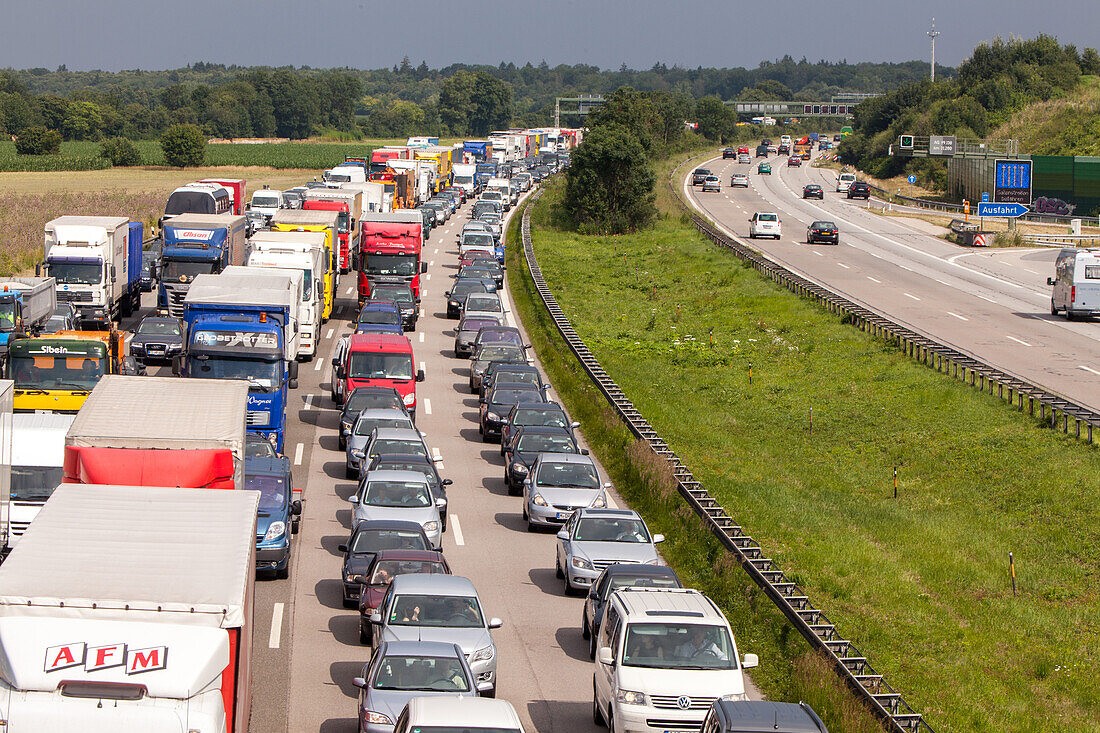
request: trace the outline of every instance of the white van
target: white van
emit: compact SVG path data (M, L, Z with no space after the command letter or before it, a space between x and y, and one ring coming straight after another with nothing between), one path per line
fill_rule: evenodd
M517 200L517 195L513 194L511 183L507 178L490 178L487 182L485 188L486 192L495 190L501 193L506 209L509 209Z
M1051 314L1056 315L1060 312L1064 312L1066 319L1071 320L1078 317L1087 317L1100 315L1100 249L1086 249L1064 248L1059 252L1055 264L1055 277L1047 279L1047 284L1053 286L1051 298Z
M836 186L836 192L841 193L846 193L849 189L852 183L854 183L857 179L855 174L851 173L842 173L838 175Z
M714 701L747 699L742 669L758 666L758 656L748 653L741 661L727 619L711 599L694 589L625 587L612 594L599 634L594 682L593 717L618 733L656 733L697 730Z

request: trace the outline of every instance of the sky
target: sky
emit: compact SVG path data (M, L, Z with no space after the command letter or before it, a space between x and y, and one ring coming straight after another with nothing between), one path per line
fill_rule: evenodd
M797 59L861 62L928 60L930 52L929 26L935 16L937 63L956 67L981 41L1015 36L1029 38L1043 32L1080 48L1100 45L1100 6L1096 0L922 0L884 0L856 3L827 0L588 0L473 0L372 2L367 0L102 0L2 0L3 22L0 26L0 67L53 69L63 64L70 70L171 69L198 61L242 65L377 68L396 65L404 57L437 69L454 63L481 64L515 63L590 64L606 69L647 69L658 63L688 67L752 67L788 54Z

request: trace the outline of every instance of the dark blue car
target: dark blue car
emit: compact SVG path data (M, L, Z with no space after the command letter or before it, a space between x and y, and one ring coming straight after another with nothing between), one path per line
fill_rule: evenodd
M248 457L245 463L245 489L260 492L257 525L256 564L258 572L271 572L278 578L288 578L292 546L292 535L298 533L301 502L294 498L292 483L290 458L281 457Z
M396 303L389 301L368 301L362 308L358 316L355 329L357 333L389 333L404 334L402 315L399 307Z

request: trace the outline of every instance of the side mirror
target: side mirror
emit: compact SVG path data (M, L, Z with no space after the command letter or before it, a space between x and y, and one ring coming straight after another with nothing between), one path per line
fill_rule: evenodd
M352 496L348 497L347 501L350 503L354 504L358 504L359 502L359 498L358 496L353 494Z
M295 500L291 502L290 509L290 514L296 516L302 515L302 505L300 500Z
M364 450L354 450L350 452L352 456L359 459L364 459Z
M558 539L565 540L569 540L569 533L567 529L562 529L556 535Z
M1055 284L1055 280L1052 278L1048 277L1046 281L1048 286L1052 286Z
M353 677L353 684L355 687L363 689L368 685L363 677Z
M453 480L451 479L444 479L440 482L442 486L446 486L453 485Z
M589 450L585 448L581 448L580 450L580 454L583 455L589 455Z
M339 368L340 364L340 360L339 359L335 357L331 359L331 363L333 367Z
M421 382L425 381L425 373L423 369L419 369L416 374L416 381Z
M666 540L663 534L658 533L653 535L653 542L656 544L661 543Z
M338 546L338 551L344 553L348 552L348 546L345 544L341 544L339 545Z
M580 427L580 422L576 421L574 421L570 423L570 427L575 429L576 428Z
M613 665L614 661L610 647L600 647L597 654L597 658L600 663L606 665Z
M377 612L371 615L369 620L371 624L380 625L382 624L382 618L381 613Z
M744 655L742 666L744 668L756 668L759 664L759 659L757 654L752 653L748 653Z
M299 365L297 361L290 361L288 370L291 388L296 388L299 374Z
M494 617L489 620L488 627L490 629L495 629L503 627L503 622L500 618Z
M428 267L427 263L422 262L420 271L423 275L423 273L427 273Z

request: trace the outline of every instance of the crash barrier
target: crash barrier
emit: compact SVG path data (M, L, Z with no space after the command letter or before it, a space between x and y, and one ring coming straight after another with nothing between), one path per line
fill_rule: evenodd
M812 646L830 658L841 676L877 717L898 733L934 733L933 729L871 665L865 655L849 640L842 636L824 612L814 606L800 586L791 580L765 553L759 544L714 499L604 370L570 323L544 279L533 249L528 204L521 217L521 232L525 260L535 286L558 331L589 376L636 437L646 442L653 452L669 464L680 494L790 622ZM531 198L531 205L542 195L540 190Z
M961 245L968 246L987 246L992 245L995 237L995 232L981 231L977 222L968 222L958 219L953 219L949 225L952 240Z
M906 196L869 183L868 185L875 194L876 198L886 201L919 208L948 212L964 213L964 206L960 204ZM1074 219L1079 220L1083 226L1100 227L1100 217L1065 216L1050 214L1029 213L1019 217L1018 221L1027 221L1043 224L1064 224L1069 225ZM972 218L976 213L976 201L970 202Z

